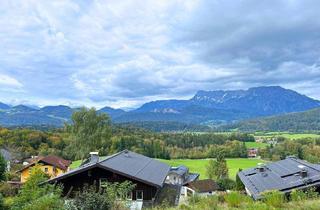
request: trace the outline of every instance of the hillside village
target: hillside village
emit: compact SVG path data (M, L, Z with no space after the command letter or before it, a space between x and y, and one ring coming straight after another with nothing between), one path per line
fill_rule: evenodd
M170 140L164 140L169 145L162 148L151 139L151 145L155 146L154 150L147 152L151 148L144 146L146 150L137 149L132 142L129 144L122 141L110 145L110 139L115 140L117 135L131 135L135 133L140 135L145 131L125 128L115 131L108 120L108 116L91 109L84 108L73 114L73 123L66 126L63 136L68 136L65 143L60 141L56 133L51 144L44 135L36 141L29 139L25 142L32 142L43 146L42 139L50 145L55 144L66 146L66 152L72 154L73 159L68 159L65 153L45 147L54 152L45 154L37 153L14 154L12 147L19 151L18 147L29 148L24 145L13 144L14 138L4 140L11 135L17 135L10 130L2 129L3 143L7 149L1 149L1 156L4 176L0 185L0 191L4 198L3 208L10 209L26 209L31 205L33 209L81 209L82 204L88 209L167 209L194 208L198 205L210 205L214 203L213 207L202 207L206 209L233 208L245 209L247 205L268 205L269 201L274 209L285 209L295 202L311 202L311 207L317 201L320 184L320 169L318 153L314 153L319 146L319 140L311 138L292 140L274 136L264 136L260 134L256 137L246 134L190 134L176 134L167 134ZM195 162L202 159L170 159L177 153L172 153L169 147L174 141L173 137L178 138L178 145L187 138L193 137L192 146L197 142L209 146L197 147L198 150L207 151L208 159L203 159L204 163L200 166ZM108 145L109 150L119 144L118 149L111 153L107 152L103 145ZM213 153L212 147L225 148L222 152ZM227 146L221 147L220 144L232 145L233 150L228 152ZM149 136L155 138L158 134L145 133L143 138ZM37 134L33 131L29 131L28 139ZM39 195L47 197L48 201L42 201ZM96 139L94 144L89 144L88 139ZM247 161L247 165L241 166L241 161ZM86 132L88 128L95 129L90 133ZM35 199L40 204L28 202ZM76 148L71 153L70 148ZM45 208L40 205L50 205ZM289 147L294 148L290 153ZM232 161L235 166L231 169ZM238 140L229 141L229 138ZM237 159L229 157L242 157ZM299 146L300 140L303 145Z
M53 0L0 0L0 210L320 210L320 0L147 0Z

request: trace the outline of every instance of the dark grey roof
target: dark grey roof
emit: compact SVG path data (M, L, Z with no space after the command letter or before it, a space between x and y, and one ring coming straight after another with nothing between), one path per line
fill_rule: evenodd
M289 192L294 189L306 188L312 186L316 185L320 185L320 165L312 164L294 157L287 157L286 159L275 162L269 163L263 166L264 170L260 172L258 167L244 170L238 173L239 177L251 195L254 199L258 199L262 198L261 193L269 190L278 190L284 192ZM300 174L302 169L307 171L307 176L303 178Z
M49 180L49 182L53 182L64 178L65 177L70 176L94 167L98 167L113 171L120 174L158 187L162 187L165 179L170 169L170 166L162 162L130 151L125 150L123 151L107 157L97 162L89 162L77 168L66 173Z
M119 172L136 178L161 187L168 173L170 166L164 163L154 159L126 150L104 160L99 162L101 166L109 168Z
M170 169L170 173L175 173L181 176L186 175L184 174L188 173L188 168L185 166L181 165L177 167L171 167Z
M194 181L198 179L200 175L201 174L195 173L189 173L183 184L184 185Z

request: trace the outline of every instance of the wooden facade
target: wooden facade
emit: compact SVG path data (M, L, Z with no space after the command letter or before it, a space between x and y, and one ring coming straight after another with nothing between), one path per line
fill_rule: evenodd
M132 200L153 201L156 196L158 189L157 187L143 181L140 181L132 177L127 176L104 168L98 167L93 167L68 176L63 177L63 179L57 180L56 179L56 183L64 185L63 192L64 196L73 197L77 191L78 191L86 184L91 185L95 184L99 188L101 181L107 181L111 183L117 182L120 183L126 181L130 181L135 184L135 188L132 192ZM141 200L141 191L143 197ZM140 199L136 197L140 197Z

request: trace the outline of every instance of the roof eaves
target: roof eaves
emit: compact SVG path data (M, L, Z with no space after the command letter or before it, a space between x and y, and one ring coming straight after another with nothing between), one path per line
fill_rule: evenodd
M97 167L97 163L93 164L88 164L86 167L85 165L77 168L75 169L60 175L60 176L55 177L48 180L42 183L50 182L48 183L50 183L61 180L62 179L69 177L69 176L77 174L87 170L95 167L96 165Z

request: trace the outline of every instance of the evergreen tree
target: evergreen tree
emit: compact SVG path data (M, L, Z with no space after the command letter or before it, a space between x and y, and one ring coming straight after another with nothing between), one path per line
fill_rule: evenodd
M214 160L210 159L206 168L206 172L208 177L211 179L219 179L228 178L228 170L226 160L225 160L223 155L219 154L217 157L217 160Z
M0 154L0 182L5 180L6 176L5 176L7 165L7 163L3 156Z

